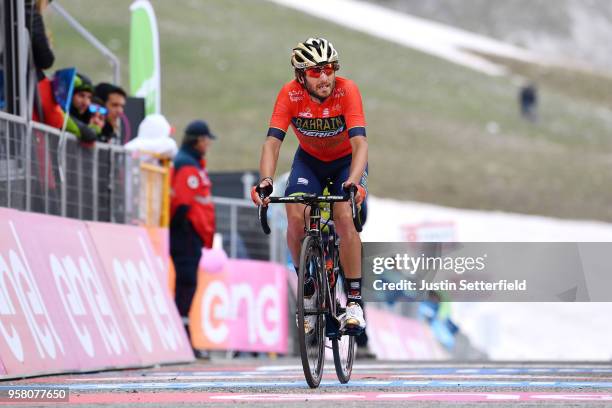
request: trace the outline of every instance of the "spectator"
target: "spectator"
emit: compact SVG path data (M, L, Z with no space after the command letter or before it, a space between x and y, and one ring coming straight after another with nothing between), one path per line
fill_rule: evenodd
M527 120L531 122L537 122L537 105L538 101L537 92L537 86L533 83L529 83L521 88L519 95L519 100L521 112L522 117Z
M26 27L29 31L34 65L38 82L35 95L35 107L33 113L33 119L61 130L64 125L65 114L54 98L51 81L45 75L43 70L48 69L53 65L55 57L48 38L42 16L49 2L45 0L29 0L25 2L26 17ZM96 141L96 129L88 127L87 122L83 122L69 118L66 122L66 131L75 134L80 141L85 142Z
M35 104L33 112L33 120L44 123L52 127L59 129L63 129L65 117L68 113L64 112L62 107L58 104L55 98L51 81L43 74L43 79L38 82L37 91L35 94ZM96 134L101 131L100 125L104 124L102 121L97 127L95 122L89 125L69 116L65 124L65 129L76 136L79 141L87 143L92 142L96 140Z
M76 75L74 80L72 102L71 100L70 113L71 117L79 120L84 123L88 123L91 116L89 109L92 99L94 90L92 82L85 74L80 73Z
M95 95L103 101L105 107L108 111L105 124L100 135L99 134L98 140L105 143L122 144L120 139L121 133L121 118L123 114L127 96L124 90L120 87L106 83L99 83L95 89Z
M42 15L48 3L46 0L25 0L25 23L30 35L30 44L32 52L33 64L36 74L37 85L35 95L35 107L33 113L33 119L59 129L63 128L64 116L60 106L55 103L50 80L45 75L43 70L48 69L54 64L55 57L47 35Z
M91 80L83 74L77 74L74 79L73 94L69 111L70 118L66 129L75 135L84 142L91 142L95 141L101 132L105 122L105 108L99 109L102 103L99 99L97 103L92 104L93 90L93 86Z
M104 106L103 101L96 97L93 97L91 102L88 107L89 119L89 126L95 129L98 136L101 132L106 122L106 118L108 111Z
M55 57L47 35L42 15L46 9L49 2L46 0L25 0L25 21L30 37L34 65L36 69L37 75L39 81L44 78L43 70L50 69L54 62Z
M214 206L211 200L211 183L207 174L204 156L215 136L211 134L207 124L203 121L197 120L192 122L187 126L181 148L175 158L174 163L174 169L171 179L172 192L171 199L170 252L176 271L175 300L179 313L183 320L188 336L190 336L188 315L196 289L198 268L202 254L202 247L212 248L215 229L215 213ZM204 357L199 351L194 350L197 357Z

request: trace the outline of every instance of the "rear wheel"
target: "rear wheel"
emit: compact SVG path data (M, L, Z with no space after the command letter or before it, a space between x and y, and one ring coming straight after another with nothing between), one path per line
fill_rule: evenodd
M307 236L303 239L300 255L300 265L298 277L297 313L298 331L298 339L303 369L307 383L312 388L318 387L321 380L324 366L325 334L324 300L326 279L324 279L324 261L319 244L317 239L311 236ZM304 298L304 286L309 277L314 278L314 293L308 298ZM306 334L305 323L308 319L308 325L311 330Z
M332 339L332 345L334 361L337 377L342 384L347 383L350 379L355 353L355 337L345 334L336 339ZM340 273L335 286L335 299L338 305L336 313L339 317L345 312L345 308L340 305L346 305L346 297L344 291L344 280L341 275Z

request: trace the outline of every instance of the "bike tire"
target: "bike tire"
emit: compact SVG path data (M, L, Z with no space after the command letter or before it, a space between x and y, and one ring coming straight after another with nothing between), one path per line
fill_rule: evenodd
M356 344L355 337L344 333L340 338L332 339L332 346L335 369L338 380L343 384L348 383L350 379L356 350L355 349ZM339 301L341 295L344 290L344 281L343 277L339 275L335 285L334 296L333 301Z
M300 266L298 276L297 312L298 328L298 340L302 365L306 381L311 388L318 388L322 377L325 359L325 317L323 313L316 314L316 319L313 332L309 334L305 334L304 325L305 316L314 309L322 311L324 307L325 287L326 279L324 274L323 257L317 238L310 236L306 236L302 243L300 255ZM308 303L304 298L304 284L309 273L315 274L315 292Z

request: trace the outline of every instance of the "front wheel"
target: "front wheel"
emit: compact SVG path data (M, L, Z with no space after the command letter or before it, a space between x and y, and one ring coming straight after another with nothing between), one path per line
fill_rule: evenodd
M300 265L298 277L297 313L298 339L303 369L307 383L312 388L317 388L320 383L324 367L325 331L324 304L326 283L323 257L317 238L307 235L303 240L300 255ZM314 279L314 293L306 299L304 296L304 286L309 277Z
M344 333L341 337L332 339L332 346L334 362L336 373L339 380L343 384L348 383L351 376L353 363L355 356L355 337ZM339 274L338 279L335 285L335 298L336 302L346 303L346 297L344 291L344 279L342 278L342 274ZM337 315L342 315L345 309L338 306Z

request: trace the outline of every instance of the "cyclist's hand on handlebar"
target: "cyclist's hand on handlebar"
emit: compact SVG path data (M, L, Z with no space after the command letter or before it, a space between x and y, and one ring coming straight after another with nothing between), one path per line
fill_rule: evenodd
M350 191L351 188L356 188L355 199L355 201L356 205L360 206L363 201L364 201L367 195L367 193L364 187L359 184L354 184L356 183L349 181L345 181L342 186L345 191Z
M273 188L273 184L272 178L266 177L260 181L258 185L252 187L251 192L251 197L253 202L258 206L267 206L271 200L268 197L272 194Z

